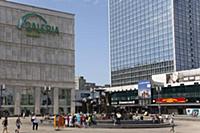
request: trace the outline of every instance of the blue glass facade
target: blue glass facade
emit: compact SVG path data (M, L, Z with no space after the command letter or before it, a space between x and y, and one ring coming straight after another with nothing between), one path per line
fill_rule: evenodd
M184 70L198 68L200 67L200 40L200 1L198 0L174 0L174 11L175 39L176 66L176 70Z
M200 0L109 0L110 38L110 52L111 74L111 81L113 86L134 84L139 82L139 80L150 79L151 75L176 71L192 69L200 67L200 45L198 45L200 42Z
M173 53L173 35L172 12L173 14L172 5L173 5L171 0L110 0L109 2L110 36L111 76L112 85L124 85L136 83L140 80L149 79L152 74L155 74L169 72L174 70Z

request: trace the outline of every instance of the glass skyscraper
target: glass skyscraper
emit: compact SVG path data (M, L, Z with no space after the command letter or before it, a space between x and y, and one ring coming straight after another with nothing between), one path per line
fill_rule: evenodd
M200 44L200 20L200 0L109 0L109 30L110 52L111 74L111 78L112 86L125 85L138 83L139 80L150 79L151 75L176 71L199 68L200 64Z

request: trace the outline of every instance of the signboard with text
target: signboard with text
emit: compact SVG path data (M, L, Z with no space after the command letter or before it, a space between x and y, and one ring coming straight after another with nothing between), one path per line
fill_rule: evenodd
M17 27L20 30L24 30L26 31L26 35L28 36L35 37L40 37L41 34L59 34L59 30L57 26L53 26L48 23L42 16L36 13L32 12L33 13L28 13L21 17L18 22Z

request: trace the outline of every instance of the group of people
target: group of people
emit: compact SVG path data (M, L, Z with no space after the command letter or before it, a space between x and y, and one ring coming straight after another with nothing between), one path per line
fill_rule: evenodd
M123 115L119 112L115 113L112 113L111 117L112 116L113 123L114 125L119 124L121 124L120 120L125 119L125 120L127 119L131 120L129 119L131 119L135 121L140 121L144 120L144 118L146 115L148 119L150 117L152 121L153 125L155 123L159 123L168 122L171 126L170 132L173 132L174 133L175 131L174 113L165 115L165 117L162 116L164 115L158 114L154 114L148 115L150 114L146 111L145 110L144 114L140 114L140 116L137 112L135 113L131 113ZM129 116L128 117L128 118L126 117L126 118L122 116Z
M77 114L59 115L55 115L54 118L54 127L55 129L59 129L61 127L76 127L80 128L85 127L89 127L92 125L96 125L97 123L96 121L97 117L95 113L91 114L75 113ZM163 115L158 115L154 114L156 115L150 115L150 116L152 119L153 123L158 123L156 122L162 123L164 120L169 122L170 123L172 128L171 127L170 132L175 132L175 128L174 130L175 125L174 118L174 114L168 115L165 116L165 120L162 116ZM121 124L120 120L124 118L123 117L121 113L119 112L112 114L112 118L114 125L117 124ZM31 119L32 125L32 129L34 130L38 130L39 121L41 121L35 116L37 115L32 115ZM5 118L2 122L3 128L3 133L8 133L8 119L6 116ZM19 116L16 120L16 126L15 133L19 133L22 123L20 118ZM133 114L132 119L139 120L143 120L143 118L139 117L140 116L136 113L137 114ZM145 113L144 116L148 115L148 113ZM138 118L140 119L135 119Z
M67 127L78 127L80 128L85 127L89 127L93 124L96 125L96 115L94 114L90 114L76 113L76 114L60 115L55 115L54 118L54 128Z
M78 114L61 115L55 115L54 118L54 126L55 128L66 127L80 127L78 128L85 127L89 127L93 124L96 125L96 115L94 114L88 114L76 113ZM32 130L38 130L39 122L41 121L35 116L37 115L33 115L31 116ZM6 118L2 121L3 129L3 133L8 133L8 117L4 117ZM19 133L20 129L20 128L22 124L20 117L19 116L16 120L16 126L15 133Z
M174 113L170 114L166 114L165 117L165 118L161 115L155 115L152 117L153 123L154 123L157 119L158 123L163 123L164 121L168 122L171 126L170 132L174 132L173 133L175 132L175 126L174 117Z
M6 116L5 118L2 122L3 128L3 133L6 133L4 132L8 133L8 119ZM16 126L15 133L19 133L21 125L22 125L22 123L19 116L16 120Z

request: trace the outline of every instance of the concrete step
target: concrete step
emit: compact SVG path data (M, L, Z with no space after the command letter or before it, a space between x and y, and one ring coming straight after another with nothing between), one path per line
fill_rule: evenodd
M104 123L106 124L100 123L96 125L93 125L90 127L95 128L159 128L170 127L171 125L167 123L155 124L115 124L117 125L112 124Z

